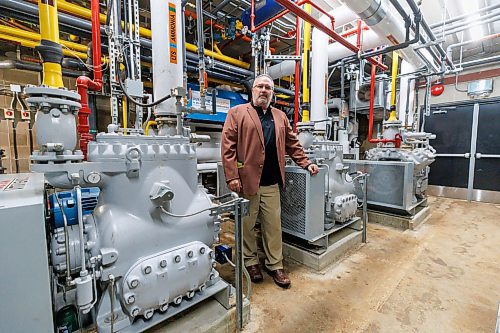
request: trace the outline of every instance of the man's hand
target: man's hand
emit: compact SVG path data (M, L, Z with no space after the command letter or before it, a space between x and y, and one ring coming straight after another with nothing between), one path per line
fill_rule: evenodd
M228 184L229 189L234 192L239 193L241 193L242 187L241 188L241 183L239 179L232 179Z
M307 170L312 174L310 175L314 175L318 173L319 171L319 169L317 165L315 164L310 164L307 168Z

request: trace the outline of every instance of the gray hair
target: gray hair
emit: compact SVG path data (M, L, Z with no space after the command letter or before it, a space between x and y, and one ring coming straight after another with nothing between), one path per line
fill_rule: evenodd
M264 77L268 78L273 84L274 87L274 79L268 74L258 74L260 75L256 76L253 82L252 87L255 87L255 83L257 80L258 79Z

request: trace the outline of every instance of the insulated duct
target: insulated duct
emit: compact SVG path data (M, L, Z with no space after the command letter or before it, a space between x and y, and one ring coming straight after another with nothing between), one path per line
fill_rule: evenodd
M180 0L156 0L150 2L151 8L152 44L153 68L153 82L156 82L153 90L154 100L158 100L166 95L170 95L172 88L183 87L183 56L184 48L182 44L182 36L183 32L181 28L182 13ZM175 114L176 106L175 108L176 98L171 98L156 106L155 111L156 115ZM166 32L168 36L168 41L165 37Z
M327 124L325 120L328 114L327 103L328 70L328 55L324 51L328 46L329 40L329 36L318 29L314 27L312 34L312 48L311 71L311 103L310 120L315 123L315 130L325 132ZM323 24L328 24L329 19L327 16L323 16L320 20ZM344 47L345 50L349 51Z
M385 0L344 0L344 4L352 10L378 35L382 42L381 44L396 45L404 42L406 32L404 22L392 5ZM402 58L418 68L422 67L426 65L412 48L410 47L398 51ZM433 59L430 53L425 49L421 49L422 56L426 58L431 63L433 63ZM334 52L335 48L331 47L328 52ZM363 48L367 48L364 43L364 36L363 39ZM342 48L341 44L336 47Z

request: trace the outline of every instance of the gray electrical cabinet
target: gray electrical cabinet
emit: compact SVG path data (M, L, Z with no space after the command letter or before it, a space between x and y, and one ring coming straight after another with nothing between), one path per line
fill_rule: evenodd
M321 168L317 175L313 176L306 170L296 166L285 166L285 185L281 190L281 209L282 231L306 240L311 240L316 238L325 232L325 209L324 205L325 189L325 182L326 170Z
M52 312L52 307L44 217L44 174L30 173L32 174L0 174L0 226L2 231L0 237L1 260L0 281L0 332L54 332Z

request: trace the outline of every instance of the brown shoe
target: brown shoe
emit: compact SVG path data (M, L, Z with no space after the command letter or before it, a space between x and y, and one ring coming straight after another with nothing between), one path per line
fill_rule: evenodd
M246 268L249 274L250 278L253 283L258 283L263 281L263 276L259 265L257 264L255 265L247 266Z
M286 272L282 269L276 269L278 270L271 271L267 270L269 274L273 277L274 282L280 287L286 289L290 287L291 283L291 281L288 276Z

